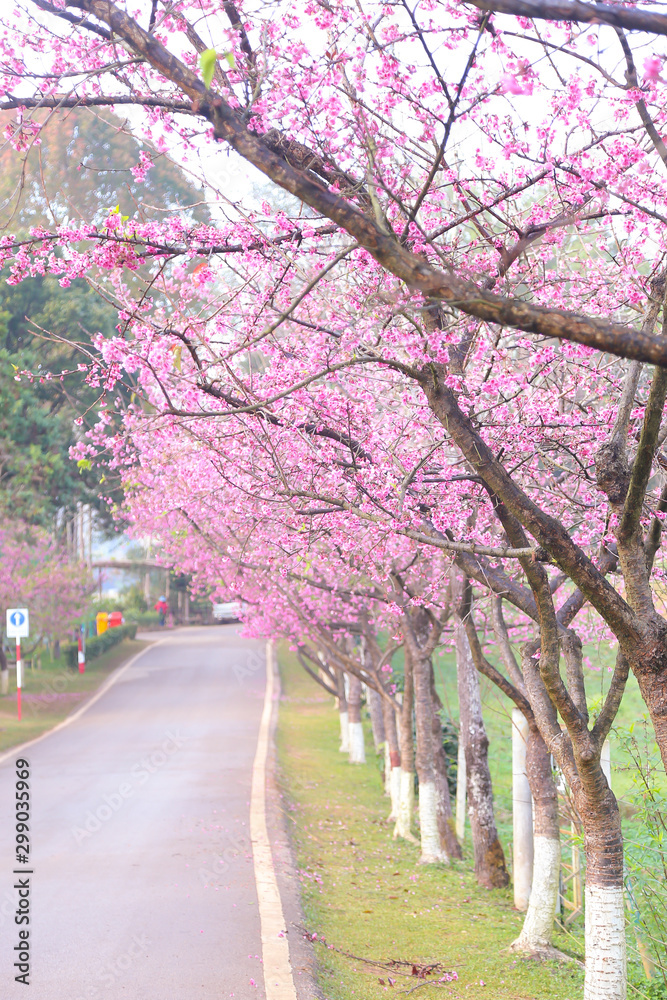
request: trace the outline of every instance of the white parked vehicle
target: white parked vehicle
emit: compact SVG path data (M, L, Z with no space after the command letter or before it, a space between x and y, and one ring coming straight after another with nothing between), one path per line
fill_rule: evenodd
M242 606L240 602L230 602L226 603L213 604L213 615L216 620L220 622L238 622L240 618Z

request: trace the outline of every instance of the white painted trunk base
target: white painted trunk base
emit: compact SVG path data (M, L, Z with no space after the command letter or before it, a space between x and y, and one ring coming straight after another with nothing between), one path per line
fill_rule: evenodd
M414 842L416 839L411 831L413 812L414 814L414 773L404 771L400 768L400 777L399 804L395 828L393 834L394 838L400 837Z
M383 743L384 759L384 780L385 796L391 796L391 760L388 740Z
M361 722L348 722L349 736L349 757L350 763L357 763L362 764L366 762L364 734L363 727Z
M513 822L513 887L515 908L522 912L527 910L530 898L534 864L533 843L533 818L532 797L526 771L526 753L529 736L529 725L522 712L515 707L512 711Z
M622 887L603 887L595 885L585 885L585 971L584 1000L626 1000L627 994L626 941L625 934L624 895Z
M558 896L561 852L559 840L537 835L534 839L534 856L532 886L528 908L521 933L511 946L511 950L516 952L535 953L550 949L552 945L554 918Z
M442 850L438 826L436 786L434 782L426 782L419 785L419 813L421 848L420 863L427 864L448 861L446 853Z
M397 821L399 814L401 786L401 776L402 772L400 766L391 768L389 776L389 788L391 799L391 811L387 821Z
M349 753L350 748L349 739L349 715L347 711L339 712L340 720L341 742L339 749L340 752Z

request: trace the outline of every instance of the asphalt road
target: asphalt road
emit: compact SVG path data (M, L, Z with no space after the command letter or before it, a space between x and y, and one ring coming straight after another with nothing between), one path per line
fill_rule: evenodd
M19 930L14 918L18 897L14 874L14 789L16 777L13 757L0 765L0 997L29 997L33 1000L211 1000L260 998L264 994L257 901L248 829L251 775L265 688L265 654L262 644L240 639L234 626L179 631L148 651L82 717L28 749L31 788L30 965L30 990L14 979Z

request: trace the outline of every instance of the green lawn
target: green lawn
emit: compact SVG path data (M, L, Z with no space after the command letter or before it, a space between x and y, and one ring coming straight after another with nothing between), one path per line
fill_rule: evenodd
M63 660L52 661L48 656L42 656L42 669L24 669L22 696L22 721L18 722L15 680L15 673L10 671L10 687L8 695L0 698L0 752L37 737L64 719L94 693L111 672L146 646L145 642L127 639L87 665L84 675L70 669Z
M489 892L476 887L469 857L459 864L420 867L418 847L392 840L392 826L386 822L388 799L384 796L371 742L367 737L368 764L353 767L339 751L338 721L332 700L302 672L293 655L282 649L280 655L283 689L277 738L281 770L287 791L300 872L307 930L326 943L315 943L321 968L321 986L326 1000L364 1000L417 986L420 1000L436 997L495 998L511 1000L578 1000L582 992L582 973L579 965L540 964L515 958L505 950L518 933L524 918L513 909L511 890ZM507 712L493 692L484 689L501 830L508 831L511 775L508 759L510 743ZM458 979L444 980L439 986L423 985L412 975L368 963L369 958L386 964L393 960L419 964L437 963ZM437 660L454 718L456 711L451 683L452 657ZM581 955L581 940L558 932L555 944L563 951Z

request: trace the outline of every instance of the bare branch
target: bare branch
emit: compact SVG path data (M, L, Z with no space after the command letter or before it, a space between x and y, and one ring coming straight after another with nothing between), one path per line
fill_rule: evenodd
M491 599L492 617L494 631L498 642L500 657L509 677L517 690L526 696L525 682L511 646L508 632L502 609L502 598L494 595Z
M471 4L481 10L510 14L526 18L559 21L604 24L662 35L667 34L667 16L636 8L596 3L570 2L570 0L468 0Z

